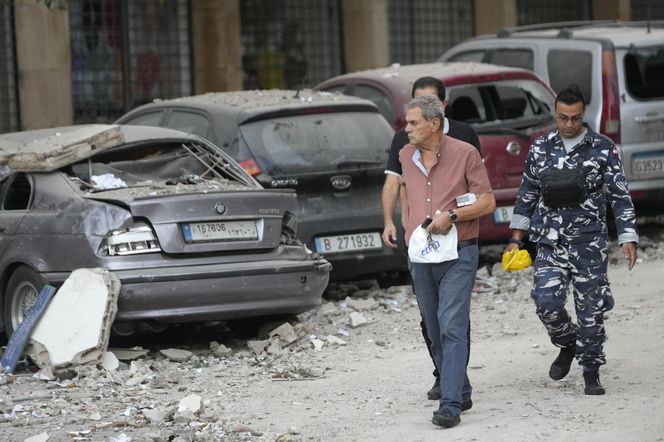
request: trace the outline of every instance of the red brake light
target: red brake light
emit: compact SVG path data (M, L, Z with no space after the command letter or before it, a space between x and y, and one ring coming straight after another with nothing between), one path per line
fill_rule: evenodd
M239 163L242 168L253 177L259 176L262 172L262 171L258 165L253 159L248 159L250 160L246 160Z
M612 48L603 50L602 55L602 98L603 102L601 116L600 133L604 134L610 138L616 143L620 143L620 116L619 105L620 101L618 85L616 62L614 50Z

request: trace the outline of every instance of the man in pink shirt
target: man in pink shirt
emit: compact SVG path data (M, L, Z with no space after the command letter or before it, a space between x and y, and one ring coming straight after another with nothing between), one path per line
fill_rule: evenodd
M441 397L439 409L435 411L432 422L436 425L448 428L459 424L462 401L469 400L472 390L465 371L468 352L466 331L469 323L471 293L475 278L479 255L477 238L479 233L479 217L495 211L495 200L486 170L478 151L469 144L443 135L444 110L442 102L436 96L423 96L413 99L406 107L406 131L410 143L401 150L399 157L402 168L401 183L407 202L402 212L405 221L406 243L409 243L412 232L428 218L432 220L426 229L430 233L446 234L455 223L458 237L458 258L437 264L409 263L416 296L432 345L434 360L441 375ZM472 192L477 198L473 204L457 208L456 197Z

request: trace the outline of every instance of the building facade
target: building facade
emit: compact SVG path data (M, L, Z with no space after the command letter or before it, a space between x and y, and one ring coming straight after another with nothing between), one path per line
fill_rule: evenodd
M448 48L462 40L478 34L494 32L503 27L544 22L586 19L664 19L664 2L646 0L260 0L0 0L0 133L76 123L111 122L131 108L157 98L170 98L214 91L267 88L306 88L337 74L396 63L407 64L433 61Z

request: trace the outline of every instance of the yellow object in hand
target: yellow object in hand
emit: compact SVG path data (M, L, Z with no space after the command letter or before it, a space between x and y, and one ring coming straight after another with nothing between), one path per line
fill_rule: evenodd
M521 249L513 249L503 253L502 260L502 269L508 272L512 272L524 269L532 265L532 260L527 250Z

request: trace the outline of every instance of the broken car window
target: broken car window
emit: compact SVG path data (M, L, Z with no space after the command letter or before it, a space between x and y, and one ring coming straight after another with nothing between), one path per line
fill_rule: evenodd
M206 181L234 182L250 186L254 185L252 179L221 151L197 143L175 144L159 144L126 146L101 153L84 162L77 163L70 167L70 174L82 182L89 184L91 189L103 190L127 187L136 187L159 184L169 185L182 184L196 184Z

